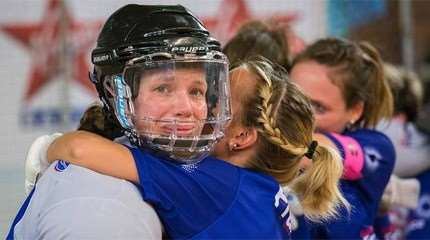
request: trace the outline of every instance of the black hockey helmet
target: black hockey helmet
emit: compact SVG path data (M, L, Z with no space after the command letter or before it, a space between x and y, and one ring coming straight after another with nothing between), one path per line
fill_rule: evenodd
M104 25L98 38L96 47L92 52L92 62L95 68L90 80L94 83L107 112L113 115L133 143L142 146L149 146L153 149L165 151L170 153L170 157L188 162L199 159L210 151L217 140L223 136L225 126L229 121L231 117L228 80L228 62L225 56L221 51L219 42L210 36L203 24L192 13L182 6L178 5L171 6L165 5L141 5L131 4L123 7L112 14ZM203 131L189 136L180 136L174 131L168 134L145 130L135 128L137 121L171 121L175 124L181 121L177 119L138 119L134 113L133 101L138 96L140 80L147 71L154 68L171 71L184 66L199 66L205 70L207 86L206 99L209 113L202 126Z

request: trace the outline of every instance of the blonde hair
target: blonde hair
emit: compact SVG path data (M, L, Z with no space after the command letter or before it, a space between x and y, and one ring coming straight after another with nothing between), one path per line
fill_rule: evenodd
M339 155L332 149L321 145L317 146L312 158L312 164L300 175L300 164L301 160L309 150L309 146L313 140L314 120L310 102L300 90L292 83L287 81L286 71L282 68L271 65L267 60L260 58L242 63L237 68L245 69L255 74L257 78L257 82L254 92L249 94L241 110L241 117L242 124L248 127L255 127L258 131L258 136L256 153L248 164L251 169L271 175L282 185L288 185L301 199L301 203L305 214L309 219L316 220L329 218L337 215L337 207L341 206L350 207L339 190L338 184L343 172L343 166Z
M383 62L378 52L370 43L364 42L355 43L344 39L332 38L318 40L318 41L307 47L307 49L295 58L293 65L305 61L314 61L318 63L332 68L332 81L339 86L348 109L361 101L365 104L361 117L350 127L361 128L359 127L374 128L382 118L388 119L392 117L393 111L393 100L389 85L384 75Z

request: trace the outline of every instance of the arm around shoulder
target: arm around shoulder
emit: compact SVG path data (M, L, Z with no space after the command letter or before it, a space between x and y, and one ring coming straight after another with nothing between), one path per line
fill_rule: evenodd
M73 164L81 166L106 175L128 180L135 182L138 182L138 176L133 157L129 150L124 146L102 137L96 134L85 131L76 131L72 132L66 133L63 136L57 139L49 146L47 154L49 163L59 159L64 160Z

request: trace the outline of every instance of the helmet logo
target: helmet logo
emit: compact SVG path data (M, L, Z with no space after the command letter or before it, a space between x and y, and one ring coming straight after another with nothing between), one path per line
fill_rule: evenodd
M177 53L193 53L202 52L206 52L208 51L208 47L202 46L181 46L179 47L172 47L171 50L172 52Z
M96 65L102 65L108 63L110 63L111 59L111 58L110 54L102 54L100 55L93 55L92 59L92 63Z

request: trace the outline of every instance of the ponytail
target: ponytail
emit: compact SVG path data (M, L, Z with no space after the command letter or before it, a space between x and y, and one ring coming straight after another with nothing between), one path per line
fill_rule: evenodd
M338 205L349 206L339 190L338 182L342 175L343 168L340 156L330 149L317 145L313 142L314 120L310 100L291 82L287 81L287 76L285 70L274 67L264 60L261 59L244 63L238 67L252 72L258 77L255 89L245 100L239 116L243 125L257 129L258 137L255 153L248 163L248 168L273 176L280 184L289 186L302 200L304 214L310 219L315 220L326 219L336 216ZM301 162L305 155L313 159L313 164L300 175Z
M364 127L375 127L379 121L385 118L388 119L392 117L393 113L393 99L390 87L388 82L385 76L383 64L382 60L377 50L367 42L360 42L359 45L360 48L363 52L362 57L365 62L369 64L368 85L366 89L368 93L367 98L365 102L365 107L363 112L362 119L364 119Z
M338 187L338 183L343 173L343 165L339 155L334 149L319 145L318 145L312 158L312 164L298 177L288 186L299 196L301 197L301 203L305 215L310 219L316 221L319 219L325 219L337 216L338 207L342 206L349 209L349 204L342 195Z

